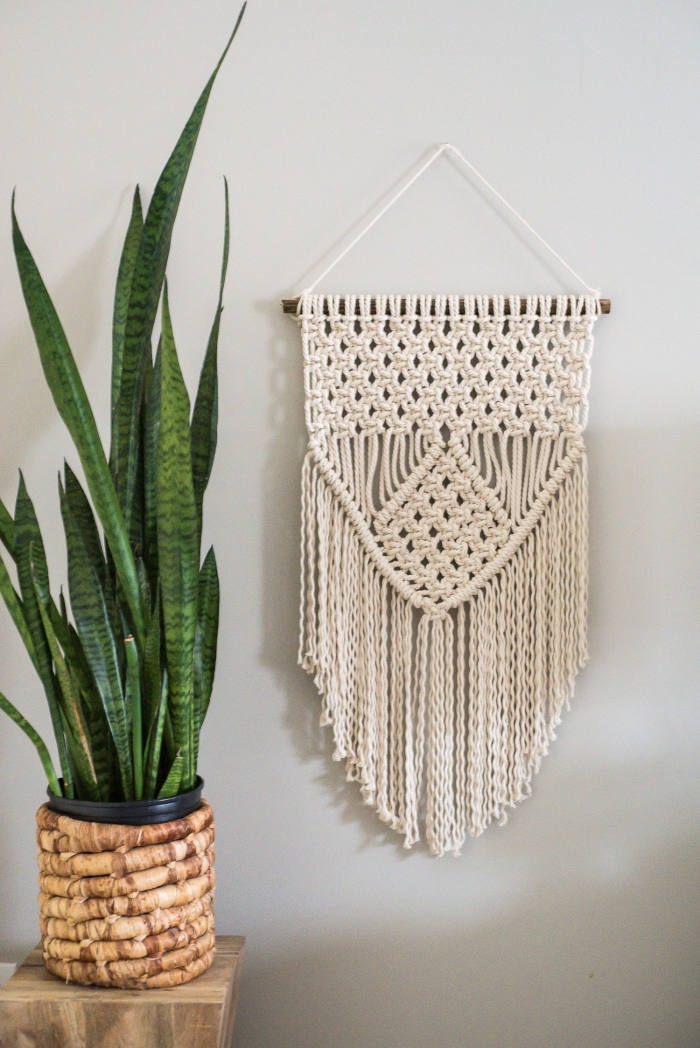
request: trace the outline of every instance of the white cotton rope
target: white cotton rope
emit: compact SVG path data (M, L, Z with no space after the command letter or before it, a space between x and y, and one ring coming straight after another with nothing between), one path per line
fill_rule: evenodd
M359 783L363 798L410 848L424 834L432 854L459 853L467 835L480 834L492 821L505 822L507 809L530 794L532 778L548 748L586 657L587 557L587 471L584 444L593 325L601 307L597 296L528 296L521 314L520 296L327 296L304 293L297 313L303 340L308 451L302 473L301 619L299 661L313 677L322 699L321 723L333 726L336 759L345 762L348 779Z
M574 277L585 288L597 298L600 293L599 289L595 289L585 282L567 262L562 258L526 220L486 179L464 156L456 147L449 143L443 143L438 146L424 164L401 187L375 217L370 220L355 237L348 246L344 248L330 264L302 294L311 293L317 286L354 247L362 238L432 164L443 152L448 151L462 161L483 184Z

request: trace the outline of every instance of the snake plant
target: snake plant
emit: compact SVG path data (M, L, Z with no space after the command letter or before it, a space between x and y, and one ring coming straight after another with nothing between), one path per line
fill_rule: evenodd
M144 220L137 186L117 275L113 320L111 391L111 443L107 456L63 327L18 224L12 201L13 245L22 288L47 383L78 454L88 492L67 462L57 484L67 547L69 601L52 595L43 541L34 507L21 473L14 515L0 502L0 538L7 554L0 558L0 592L45 690L60 763L60 780L44 741L10 701L0 694L0 707L24 730L37 749L53 794L92 800L111 801L173 796L193 788L196 777L200 730L209 705L216 661L220 585L213 547L201 558L202 506L217 444L217 350L229 246L228 188L225 183L225 230L219 296L192 412L175 345L165 275L172 233L183 188L213 84L241 21L244 5L232 34L157 183ZM154 360L152 342L158 306L162 305L160 331ZM16 587L7 568L14 561Z

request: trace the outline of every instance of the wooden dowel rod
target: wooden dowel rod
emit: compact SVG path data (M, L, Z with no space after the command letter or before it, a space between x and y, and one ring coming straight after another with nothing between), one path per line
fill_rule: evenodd
M283 313L296 314L299 301L299 297L282 300ZM600 313L609 315L611 308L611 303L609 299L600 299ZM520 312L522 316L527 310L527 298L520 298ZM506 298L504 305L504 315L510 315L510 301ZM376 298L371 300L370 312L376 315ZM556 300L553 300L550 313L556 316ZM344 298L340 300L340 313L343 314L345 310ZM489 298L489 313L493 315L493 300ZM360 314L359 301L356 305L356 315ZM460 298L460 309L464 308L464 299ZM405 309L405 299L402 299L402 313ZM570 315L570 307L567 307L566 315ZM434 303L431 307L431 314L434 314Z

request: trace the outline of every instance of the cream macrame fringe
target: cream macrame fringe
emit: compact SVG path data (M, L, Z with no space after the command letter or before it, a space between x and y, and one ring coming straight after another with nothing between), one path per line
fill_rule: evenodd
M419 815L424 808L426 839L433 855L460 851L467 834L479 835L494 819L505 822L507 808L530 795L530 785L558 725L562 708L572 695L576 673L586 660L587 544L586 458L581 455L515 552L468 601L441 615L415 609L379 571L310 452L303 471L303 578L300 659L323 697L322 724L333 724L336 760L345 760L348 780L359 781L363 798L391 828L404 835L406 848L419 840Z

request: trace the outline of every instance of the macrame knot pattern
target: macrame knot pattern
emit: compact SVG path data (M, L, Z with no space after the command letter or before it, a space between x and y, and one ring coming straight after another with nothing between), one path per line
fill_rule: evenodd
M308 449L302 477L302 579L300 663L313 675L323 700L322 722L333 725L337 759L345 760L349 778L359 781L365 801L412 846L422 819L432 853L459 852L467 833L477 834L526 795L572 691L576 672L586 659L587 505L584 442L593 325L600 308L596 297L530 296L521 311L521 297L443 296L305 296L300 301L298 314L303 338Z

